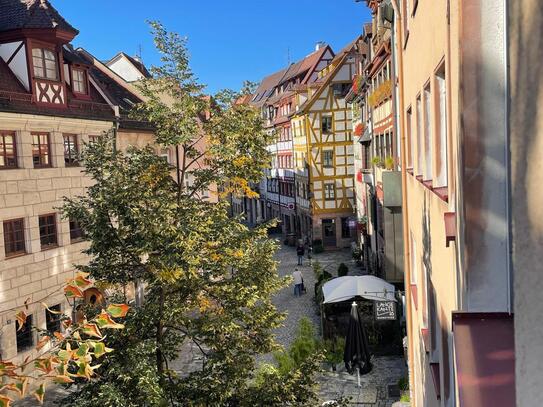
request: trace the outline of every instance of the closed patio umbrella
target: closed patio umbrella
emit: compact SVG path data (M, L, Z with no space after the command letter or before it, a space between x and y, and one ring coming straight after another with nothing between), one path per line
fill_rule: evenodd
M360 387L360 380L359 375L368 373L371 371L372 367L370 359L371 357L368 345L367 336L360 318L356 302L353 302L350 317L348 331L346 338L345 350L344 355L344 360L347 371L352 374L356 368L358 379L358 384Z

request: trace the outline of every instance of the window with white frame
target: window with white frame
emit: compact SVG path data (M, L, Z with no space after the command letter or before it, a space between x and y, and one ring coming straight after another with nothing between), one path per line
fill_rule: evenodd
M436 117L436 148L437 152L436 157L436 180L434 186L441 187L447 186L448 169L447 156L447 119L445 69L445 64L443 63L436 73L436 93L435 97L436 101L436 113L438 117Z
M335 184L333 183L326 183L328 184L324 184L324 196L326 200L331 200L335 199Z
M406 118L406 125L405 132L406 136L407 154L407 168L413 168L413 141L411 132L412 120L412 109L410 106L407 111Z
M422 109L421 96L419 95L416 100L417 125L416 143L417 165L416 171L417 175L422 175L423 171L423 157L422 134Z
M430 83L424 89L424 171L423 176L424 180L432 180L432 161L433 153L431 125L431 96Z
M323 154L323 160L322 158L323 166L324 167L328 168L333 167L333 150L324 150L322 154Z

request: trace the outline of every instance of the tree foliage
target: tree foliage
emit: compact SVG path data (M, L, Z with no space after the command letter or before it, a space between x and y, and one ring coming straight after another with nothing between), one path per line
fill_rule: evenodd
M89 241L90 262L80 268L100 284L124 287L123 293L135 286L144 287L145 297L125 319L125 328L104 338L106 346L117 349L99 366L97 379L85 385L62 404L68 406L140 407L147 406L254 406L306 405L304 400L314 399L314 373L319 367L318 359L306 358L285 376L269 372L264 382L255 380L256 356L277 350L273 332L285 318L272 304L271 297L288 282L277 275L274 254L278 245L267 237L266 226L250 230L240 219L228 217L228 203L223 200L213 203L200 198L201 191L214 186L224 192L254 197L251 184L260 180L270 158L266 148L270 140L263 127L259 112L249 105L238 103L243 93L224 91L210 98L203 95L203 88L191 72L185 39L168 32L158 23L151 23L157 48L162 55L162 66L153 69L153 76L140 84L145 101L137 106L133 116L153 123L158 144L175 147L179 154L175 166L171 167L150 148L130 148L125 152L116 151L110 136L88 147L83 154L85 170L95 181L86 196L65 201L64 216L79 220ZM199 350L203 361L197 369L188 370L177 362L189 345Z
M0 407L9 407L14 397L21 398L25 397L29 387L35 388L33 395L41 405L43 402L47 385L52 384L67 384L90 380L95 376L95 372L100 366L99 362L105 359L105 355L115 350L105 345L106 332L113 330L122 330L125 326L114 319L125 318L130 308L125 304L119 304L111 303L99 312L94 312L92 317L82 314L79 321L74 321L70 316L49 308L46 303L42 303L43 307L58 319L62 328L58 331L51 331L34 327L30 327L38 332L39 339L35 347L35 351L21 363L17 364L10 361L0 360ZM81 299L85 290L93 287L93 282L87 278L89 274L78 272L75 277L69 280L63 288L65 296L69 299ZM30 304L28 298L23 307L15 316L19 330L29 323L27 312ZM30 372L30 366L34 366L34 372Z

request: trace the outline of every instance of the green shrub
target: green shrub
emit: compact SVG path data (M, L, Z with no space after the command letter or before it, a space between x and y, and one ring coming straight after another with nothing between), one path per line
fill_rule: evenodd
M277 364L277 370L282 375L286 375L300 365L310 357L317 356L320 352L320 348L319 343L315 335L315 330L313 324L308 318L305 317L300 320L297 334L288 351L280 351L273 354L275 360Z
M343 263L341 263L338 268L338 277L346 276L347 275L349 270L347 266Z
M323 243L321 239L316 239L312 241L313 252L316 253L322 253L324 250Z
M340 364L343 361L345 348L345 339L336 336L332 339L324 340L323 345L325 352L325 360L332 365Z
M409 389L409 383L408 378L404 376L405 377L400 378L398 382L398 386L400 390L404 391L408 391Z

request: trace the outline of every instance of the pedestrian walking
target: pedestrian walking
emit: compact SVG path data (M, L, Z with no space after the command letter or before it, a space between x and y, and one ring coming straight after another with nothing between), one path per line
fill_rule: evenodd
M303 244L299 243L297 247L298 265L303 265L303 259L305 252L305 248Z
M297 296L301 296L302 294L303 280L302 274L298 268L295 268L295 269L292 275L294 282L294 295Z

